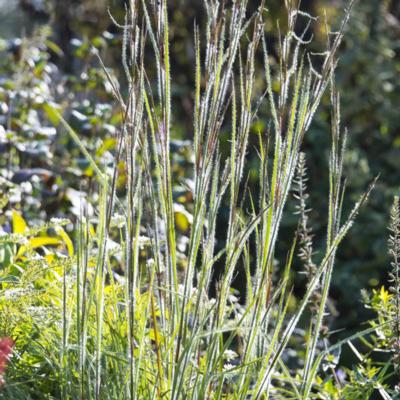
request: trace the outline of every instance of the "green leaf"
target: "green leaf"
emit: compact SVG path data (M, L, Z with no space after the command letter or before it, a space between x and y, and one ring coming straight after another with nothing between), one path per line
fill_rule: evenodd
M0 267L2 268L6 268L11 264L13 255L12 247L8 244L4 244L0 249Z
M46 46L57 55L61 57L64 54L62 50L56 43L52 41L47 39L45 42Z
M43 109L51 123L56 127L57 127L60 122L60 115L58 110L57 109L58 106L48 103L44 103L43 105Z

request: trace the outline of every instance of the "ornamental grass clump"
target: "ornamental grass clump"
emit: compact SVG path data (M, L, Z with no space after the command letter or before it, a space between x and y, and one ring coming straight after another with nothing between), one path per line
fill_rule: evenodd
M340 101L334 85L336 57L354 1L350 1L339 30L327 34L327 49L317 54L308 51L309 29L316 19L287 2L287 27L281 41L277 60L272 56L265 35L268 13L263 0L254 15L248 15L246 0L222 2L204 0L206 22L203 26L194 25L193 152L192 169L184 179L193 201L184 209L176 204L171 146L174 129L173 75L171 61L167 1L130 0L125 21L112 21L123 33L122 62L127 89L121 92L113 76L100 59L121 113L113 170L97 163L56 107L49 103L44 108L50 118L68 132L92 167L99 194L95 220L82 206L75 251L63 259L59 254L42 259L43 266L54 269L56 275L51 291L60 300L40 305L54 311L57 333L51 336L61 349L58 357L45 357L52 384L42 387L55 397L89 399L223 399L308 399L318 395L322 362L329 351L321 352L319 345L325 329L326 309L337 249L349 230L372 185L354 206L348 217L341 216L344 197L343 166L346 137L340 126ZM304 140L322 99L331 90L332 122L326 246L321 258L314 257L305 193L305 157L301 152ZM300 217L298 232L285 262L276 259L282 221L289 195L294 186L300 203L298 210ZM291 277L297 263L296 252L304 265L308 282L303 295L293 308ZM298 369L286 365L287 355L300 323L308 327ZM258 188L251 190L246 179L249 155L257 154ZM257 131L258 147L255 151L249 144L251 132L261 112L269 117L266 127ZM244 270L245 282L240 300L235 294L233 281L239 270ZM217 227L223 220L223 209L228 210L225 237L217 237ZM126 176L126 185L123 191L116 189L121 169ZM223 133L229 135L229 154L221 150ZM190 228L186 238L180 228L182 218ZM49 286L40 288L51 297ZM299 20L305 29L299 32Z

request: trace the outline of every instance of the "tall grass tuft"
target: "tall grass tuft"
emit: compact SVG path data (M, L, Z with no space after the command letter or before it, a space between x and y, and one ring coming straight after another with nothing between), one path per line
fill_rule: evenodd
M347 217L341 216L344 198L343 165L346 137L340 126L340 102L334 86L336 56L355 0L350 1L339 30L328 37L326 50L317 56L310 52L306 38L315 19L288 2L287 29L281 40L278 61L272 57L265 36L265 23L268 13L263 0L254 15L248 16L246 0L221 1L203 0L207 18L204 26L194 26L193 152L191 229L186 251L180 250L174 202L171 139L174 130L171 63L167 0L154 1L130 0L124 23L113 21L123 32L122 62L127 84L126 96L121 93L109 74L110 84L123 117L118 136L114 171L110 174L100 165L93 165L100 188L99 205L95 222L82 209L75 255L62 265L61 304L54 306L61 312L60 358L51 360L61 398L100 399L223 399L311 398L322 361L318 348L338 246L346 235L371 188L361 197ZM304 139L327 88L331 88L332 122L326 249L320 261L313 257L311 233L308 223L305 187L305 157L301 152ZM309 280L304 294L293 310L290 278L296 259L296 239L285 263L276 259L281 224L289 194L295 185L300 202L298 242ZM246 172L250 133L261 109L269 116L268 128L258 133L258 196L247 191ZM286 354L301 319L309 328L305 344L304 367L297 375L286 364ZM245 286L243 305L234 297L233 280L240 269L244 269ZM117 194L118 166L122 161L126 167L127 181L124 195ZM228 207L228 221L223 241L216 233L223 207ZM224 155L220 148L222 132L229 132L230 154ZM49 104L49 109L80 145L79 137ZM117 274L112 268L115 257L119 260L124 274ZM298 33L298 19L306 20L305 31ZM151 50L155 68L146 65ZM255 82L261 73L264 79L261 88ZM313 301L312 313L305 312Z

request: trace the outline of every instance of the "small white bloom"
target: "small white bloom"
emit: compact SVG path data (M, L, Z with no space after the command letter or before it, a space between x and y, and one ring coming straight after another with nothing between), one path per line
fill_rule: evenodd
M232 361L234 359L238 357L238 354L232 350L226 349L223 355L224 359L228 361Z
M230 364L231 363L226 363L225 365L224 363L223 369L225 372L229 372L231 370L235 368L234 365Z

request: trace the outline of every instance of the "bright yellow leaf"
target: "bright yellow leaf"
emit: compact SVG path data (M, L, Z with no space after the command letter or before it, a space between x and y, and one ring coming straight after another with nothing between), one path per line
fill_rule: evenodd
M390 295L388 291L386 290L384 286L381 287L380 296L381 300L384 305L387 305L389 301L390 297Z
M50 237L44 236L46 237L39 237L31 238L29 241L29 248L36 248L49 245L58 245L61 243L59 238Z
M182 205L178 204L174 204L174 211L175 223L178 229L182 232L186 232L189 228L193 221L193 217Z
M21 246L18 251L17 255L17 259L18 258L22 255L29 249L34 249L39 247L48 246L48 245L53 246L60 245L61 243L60 239L52 237L48 237L47 236L43 237L37 237L29 239L28 244L25 246Z
M73 243L69 236L62 227L58 227L56 230L57 233L61 238L64 242L68 251L69 256L71 256L71 258L74 254L74 250Z
M13 233L21 234L25 232L27 229L28 228L26 223L24 219L21 215L21 214L14 210L12 210L12 217Z

